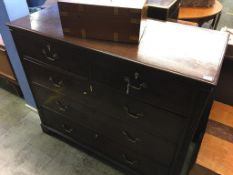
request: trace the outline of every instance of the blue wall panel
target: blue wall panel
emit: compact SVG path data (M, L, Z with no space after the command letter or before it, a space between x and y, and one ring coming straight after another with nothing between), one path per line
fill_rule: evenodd
M4 41L9 57L17 79L23 93L25 100L27 104L33 107L36 107L35 102L34 100L27 81L23 68L21 63L11 34L8 28L5 24L8 22L27 15L29 14L28 8L26 2L26 0L0 0L0 32Z

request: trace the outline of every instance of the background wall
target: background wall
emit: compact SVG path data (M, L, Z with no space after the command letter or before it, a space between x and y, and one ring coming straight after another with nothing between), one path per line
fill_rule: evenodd
M36 107L33 97L31 92L24 72L17 52L12 36L8 28L5 24L8 22L24 16L28 15L29 13L27 5L26 0L0 0L0 32L4 41L11 63L16 75L16 77L20 86L26 102L29 106Z

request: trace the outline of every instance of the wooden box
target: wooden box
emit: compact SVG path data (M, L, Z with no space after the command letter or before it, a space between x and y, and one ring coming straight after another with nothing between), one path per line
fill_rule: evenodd
M146 7L146 0L87 0L59 0L58 3L60 16L63 30L64 34L71 35L83 38L90 38L108 40L119 42L123 42L138 43L144 31L147 12Z
M158 0L149 0L147 1L148 5L148 17L155 19L164 20L168 20L169 18L176 19L177 19L180 5L180 0L162 0L164 1Z

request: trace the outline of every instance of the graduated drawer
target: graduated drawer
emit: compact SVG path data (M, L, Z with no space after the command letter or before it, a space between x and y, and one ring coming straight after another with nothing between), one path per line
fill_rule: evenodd
M93 105L97 105L98 103L98 99L94 97L94 96L92 92L93 87L89 84L87 79L83 79L82 77L77 77L72 74L70 74L66 72L62 72L56 69L51 68L29 60L25 59L24 62L25 71L27 72L27 75L31 83L36 84L49 89L60 94L62 94L70 97L71 98L86 104Z
M181 114L181 115L188 116L194 98L196 93L195 84L187 79L174 75L170 73L160 71L142 65L127 61L124 61L120 59L101 54L96 54L95 58L93 62L91 77L93 81L104 84L117 90L126 95L134 97L146 103L156 106Z
M146 156L152 160L150 161L155 161L165 165L170 165L174 155L176 145L166 141L158 137L153 136L146 133L140 127L136 127L130 126L97 111L93 109L83 105L64 96L57 94L51 92L43 88L33 86L33 91L35 95L40 106L51 109L54 111L56 111L68 119L72 121L93 129L110 139L113 140L124 147L140 152Z
M44 121L43 123L46 127L51 128L57 133L63 136L67 136L77 143L81 144L85 146L85 148L90 148L89 150L93 151L99 155L103 156L105 158L110 159L114 162L120 163L125 168L130 167L136 174L145 175L157 174L160 175L167 175L169 168L156 163L149 160L139 152L135 152L129 149L126 149L95 131L73 122L67 119L55 112L45 108L41 108L41 113Z
M93 85L96 93L101 93L95 96L101 96L99 100L98 109L103 113L118 119L127 124L134 127L139 128L155 136L157 136L175 143L177 142L184 132L188 124L189 119L178 115L163 109L141 102L134 98L129 96L126 96L116 92L114 89L98 84Z
M36 34L30 33L24 34L24 32L14 34L14 38L19 52L22 58L24 57L29 58L40 61L47 64L58 67L70 72L76 73L76 74L84 77L88 77L89 75L89 68L90 62L87 55L88 55L88 51L80 47L50 39Z

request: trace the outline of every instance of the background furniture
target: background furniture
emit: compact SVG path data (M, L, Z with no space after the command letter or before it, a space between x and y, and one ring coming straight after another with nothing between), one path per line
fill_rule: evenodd
M216 29L220 18L221 17L222 5L218 0L216 0L214 6L206 8L190 7L182 7L181 5L180 9L178 19L191 21L196 22L201 26L206 22L212 20L210 27L212 29Z
M221 74L220 75L219 83L215 91L215 99L226 104L231 105L233 106L233 29L228 29L226 28L222 30L228 32L229 30L230 34L230 39L228 43L228 46L226 51L224 60Z
M7 52L5 48L4 42L3 41L1 35L0 36L0 77L6 80L8 84L9 84L11 88L9 89L7 86L8 90L13 90L13 92L19 96L22 96L22 94L19 86L18 85L16 78L12 69L12 67L8 57Z
M160 20L177 19L179 12L180 4L180 0L147 0L148 10L148 17L151 18Z
M0 76L2 76L10 80L11 81L16 82L16 78L15 77L9 61L5 47L5 45L2 39L1 34L0 37Z
M166 22L167 23L152 20L148 20L147 26L139 45L118 43L94 40L81 39L63 35L58 12L57 5L34 14L36 18L28 16L11 23L10 27L39 110L43 131L52 134L56 134L93 154L106 160L128 173L148 175L156 174L161 175L180 175L184 162L190 162L185 175L195 160L202 138L212 101L212 93L217 82L222 60L222 53L226 46L227 37L225 33ZM185 160L190 149L189 157L192 161ZM187 37L180 37L184 32Z

